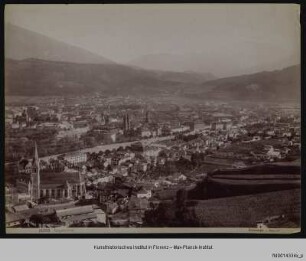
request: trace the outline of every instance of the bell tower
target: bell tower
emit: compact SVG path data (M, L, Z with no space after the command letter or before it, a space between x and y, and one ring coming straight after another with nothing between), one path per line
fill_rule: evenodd
M35 149L33 163L33 167L31 179L32 181L32 198L35 202L36 201L40 198L40 165L37 146L36 141L35 144Z

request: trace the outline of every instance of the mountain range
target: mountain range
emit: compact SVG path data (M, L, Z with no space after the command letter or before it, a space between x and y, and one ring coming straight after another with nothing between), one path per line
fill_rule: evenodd
M57 61L79 63L104 64L113 64L114 62L108 59L97 54L91 52L79 47L73 46L46 36L12 24L5 24L5 57L9 59L21 60L26 59L32 58L50 61Z
M195 98L199 97L203 98L204 97L208 99L233 100L268 101L286 100L299 101L301 90L301 69L299 65L291 66L280 70L270 71L266 71L253 74L225 78L204 82L199 88L191 91L187 90L185 94Z
M203 74L207 74L207 72L212 72L216 77L221 78L251 74L261 71L266 71L279 70L288 66L297 64L295 56L282 57L276 54L279 50L268 45L264 45L259 47L251 43L244 48L228 49L221 45L219 49L210 50L208 47L203 46L202 52L176 54L170 53L158 53L143 55L135 58L126 64L130 66L135 66L149 70L161 70L183 72L187 72L191 71ZM271 59L271 57L276 57L278 58Z
M143 68L137 65L124 65L116 63L99 55L34 32L12 25L6 25L5 46L5 95L65 95L86 94L94 92L100 92L111 95L117 94L126 95L155 95L168 94L186 96L204 99L247 100L275 100L289 99L298 100L300 95L300 66L293 66L280 70L238 76L218 79L209 73L199 73L179 70L179 72Z
M184 73L149 71L117 64L87 64L64 62L60 62L32 59L18 60L6 59L5 66L6 95L68 95L87 94L93 92L102 92L106 94L113 95L119 94L126 95L130 94L139 95L147 95L169 93L173 94L185 88L194 88L204 82L206 78L199 75Z

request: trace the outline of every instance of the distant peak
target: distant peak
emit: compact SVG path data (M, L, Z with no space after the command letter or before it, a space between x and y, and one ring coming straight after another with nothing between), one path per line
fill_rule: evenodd
M6 58L18 60L31 59L31 58L44 60L65 62L99 64L116 64L109 59L85 49L62 41L43 34L39 32L35 32L26 28L8 22L5 26L6 41L5 42L6 46L5 50L6 50L5 54Z

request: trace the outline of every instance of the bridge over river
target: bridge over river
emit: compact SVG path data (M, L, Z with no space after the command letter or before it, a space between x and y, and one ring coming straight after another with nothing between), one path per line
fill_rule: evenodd
M99 151L103 151L117 149L120 147L122 147L124 148L136 142L140 142L145 146L156 143L161 141L168 140L174 138L174 136L172 135L170 136L158 137L146 139L135 141L119 143L107 144L99 145L94 147L88 148L83 149L75 151L67 152L64 154L79 153L87 153L87 152L91 153L95 152L98 153ZM61 153L61 154L45 156L40 158L42 160L48 161L51 158L55 158L60 155L62 155L65 153Z

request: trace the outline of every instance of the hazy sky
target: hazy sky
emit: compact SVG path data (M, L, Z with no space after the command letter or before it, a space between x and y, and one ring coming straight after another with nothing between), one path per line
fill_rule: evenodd
M8 22L74 45L82 47L119 63L126 63L143 55L152 54L171 54L183 57L200 57L206 61L207 70L218 75L229 75L242 72L245 67L250 70L265 69L279 65L279 67L299 63L300 57L300 41L299 6L284 4L218 4L146 5L14 5L6 6L5 18Z

